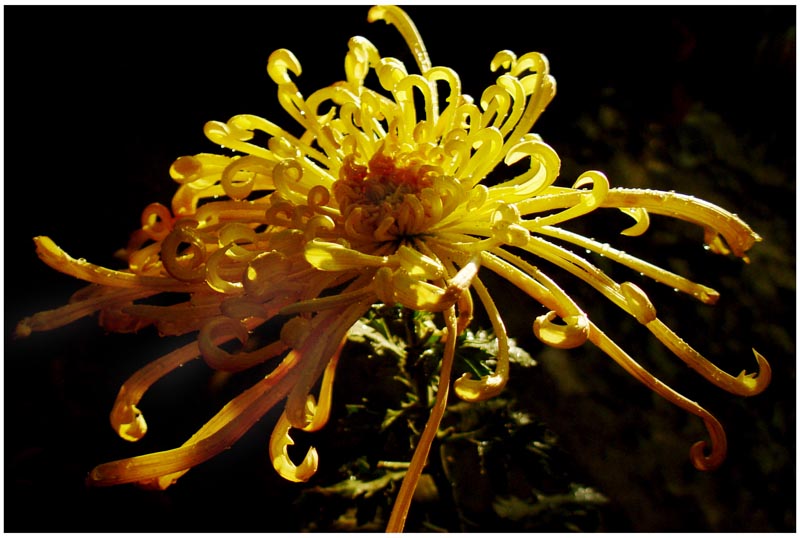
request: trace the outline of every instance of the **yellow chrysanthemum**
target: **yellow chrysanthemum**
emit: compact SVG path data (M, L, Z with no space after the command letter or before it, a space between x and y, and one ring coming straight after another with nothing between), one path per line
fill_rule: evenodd
M477 102L462 92L459 76L447 67L433 66L415 26L400 8L379 5L369 12L369 21L383 20L397 27L416 58L418 75L395 58L382 58L372 43L358 36L351 39L345 61L346 79L303 97L293 80L301 75L300 63L288 49L272 53L267 71L278 86L278 100L303 129L299 137L262 118L248 114L206 124L207 138L233 152L224 155L204 153L177 159L169 172L180 185L170 207L150 204L127 248L128 270L116 271L71 258L46 236L35 239L39 256L51 267L93 284L64 307L23 320L16 331L22 336L60 326L98 310L105 329L128 332L153 323L164 336L199 331L197 340L158 359L135 374L122 386L111 414L112 425L125 440L138 441L148 429L138 405L150 385L173 370L200 356L213 368L237 372L274 359L278 363L267 376L230 402L180 448L99 465L90 475L90 484L109 485L134 482L165 489L189 469L229 447L271 408L287 401L268 447L276 471L289 480L306 481L314 474L319 456L313 448L299 465L288 456L292 428L312 431L323 427L328 417L335 366L349 329L374 303L399 304L415 310L443 313L447 338L436 400L396 502L388 530L401 530L411 498L447 402L456 336L470 324L475 299L484 308L499 342L496 371L478 380L466 374L454 382L455 395L472 402L497 396L507 382L509 341L501 316L479 274L481 268L506 279L550 311L534 320L533 333L547 345L570 349L590 340L647 387L705 422L711 442L700 441L691 448L691 460L698 469L713 469L726 457L725 433L713 415L653 377L602 331L560 287L534 264L542 259L577 276L644 325L679 358L715 385L742 396L757 394L770 382L770 366L757 351L758 374L730 375L710 363L661 322L648 296L632 282L616 282L568 246L594 252L711 305L719 295L709 288L558 226L599 209L616 208L633 218L633 225L620 233L634 237L647 231L651 212L702 225L710 250L742 257L759 238L742 220L718 207L690 196L649 190L612 188L602 172L586 172L570 187L554 185L561 165L557 153L530 130L556 92L543 54L499 52L489 67L502 73ZM280 338L265 346L233 352L222 344L235 339L245 345L252 330L273 319L281 323ZM165 307L139 301L168 292L187 299ZM366 87L367 76L374 76L381 88ZM311 393L322 377L319 400ZM504 179L489 185L488 173Z

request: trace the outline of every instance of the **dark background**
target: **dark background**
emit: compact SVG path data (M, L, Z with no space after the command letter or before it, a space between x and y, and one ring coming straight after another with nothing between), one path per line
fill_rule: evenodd
M409 7L435 64L454 67L466 92L477 98L494 77L487 65L499 49L546 53L558 85L558 94L534 129L561 154L563 185L590 167L606 171L613 186L643 186L698 195L738 213L765 239L751 251L751 263L711 256L702 249L700 231L655 218L652 231L634 242L611 234L608 241L718 289L723 298L712 308L652 285L648 289L663 319L688 341L731 374L756 365L748 349L756 346L772 363L775 381L765 394L744 401L705 383L650 340L645 331L578 286L565 286L625 349L667 382L705 406L721 420L729 436L729 459L716 473L695 472L688 460L689 445L706 436L699 422L653 396L590 345L567 353L543 348L528 334L539 305L519 306L510 290L498 287L510 330L540 362L524 382L530 409L549 424L578 471L612 501L601 531L795 531L795 7L780 7L464 7ZM169 200L174 189L167 167L179 155L216 150L202 135L202 124L246 111L289 126L264 67L269 53L280 46L293 51L305 69L297 84L306 96L320 85L342 79L348 37L361 34L374 42L383 56L397 56L414 68L395 29L366 22L367 7L270 7L117 8L5 6L5 218L4 222L5 320L5 531L288 531L301 529L304 517L291 503L302 487L279 480L270 469L266 448L272 420L266 419L232 449L192 471L166 492L148 492L129 487L86 490L83 477L97 463L179 445L225 402L202 397L210 374L198 364L162 381L143 403L152 432L135 447L117 439L106 418L119 386L136 369L176 346L145 331L138 335L104 335L91 319L21 341L9 338L20 317L63 304L80 285L38 262L31 237L48 234L70 254L101 264L114 264L112 253L124 245L146 203Z

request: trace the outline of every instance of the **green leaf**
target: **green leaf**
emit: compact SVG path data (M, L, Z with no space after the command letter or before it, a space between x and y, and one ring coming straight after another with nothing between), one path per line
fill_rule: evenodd
M384 489L393 482L401 479L406 475L406 470L387 473L380 477L369 481L364 481L353 478L339 482L331 486L325 487L320 486L308 489L311 492L319 493L326 496L338 496L353 499L360 497L368 498Z

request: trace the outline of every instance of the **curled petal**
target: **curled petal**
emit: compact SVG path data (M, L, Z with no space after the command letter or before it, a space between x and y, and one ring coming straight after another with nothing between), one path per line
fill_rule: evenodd
M302 205L307 199L307 192L303 193L299 188L304 176L304 171L302 165L295 159L285 159L276 165L273 170L272 175L275 186L275 190L280 194L282 198L297 205Z
M287 84L292 82L288 73L290 72L299 77L302 72L301 66L295 55L289 49L278 49L271 54L268 60L267 70L269 75L276 84Z
M316 472L319 461L318 453L314 447L309 448L302 462L298 465L294 464L288 454L288 447L295 444L289 433L292 427L284 411L277 423L270 438L269 448L270 458L275 469L282 478L294 482L307 482ZM306 406L314 407L314 397L309 395Z
M486 204L489 197L489 189L484 185L479 184L468 192L469 199L467 200L466 209L469 212L473 212L479 210Z
M520 101L524 101L524 91L518 80L507 75L503 75L498 80L498 84L486 88L481 97L480 106L484 111L481 125L488 125L491 120L491 126L501 129L501 134L506 135L515 124L522 112L522 107ZM512 116L508 118L508 112L511 106L513 102Z
M254 351L240 351L236 353L230 353L219 346L216 342L236 338L244 345L247 341L249 334L248 327L236 320L221 316L204 324L198 336L198 345L205 361L210 367L219 370L232 372L243 371L283 353L288 348L282 341L278 341Z
M533 196L552 184L557 177L560 169L560 159L555 151L549 145L537 140L525 139L509 149L504 161L508 165L514 164L525 158L530 158L530 167L528 171L513 179L490 188L492 194L508 202L514 202Z
M727 450L727 444L725 432L716 418L695 402L688 399L671 388L656 378L635 361L612 340L601 331L597 326L590 322L589 339L635 378L663 398L684 410L702 419L709 433L711 440L711 445L704 441L697 442L691 447L690 456L695 467L700 470L712 470L718 467L725 458Z
M307 205L314 210L317 211L328 204L330 200L330 190L323 185L317 184L310 188L307 197Z
M226 123L218 121L209 121L204 126L204 133L209 140L219 144L223 147L228 147L232 149L237 149L250 147L250 144L241 144L253 138L253 133L249 130L240 126L233 118Z
M711 252L724 256L730 254L731 252L723 236L714 229L706 226L704 229L704 243ZM746 263L749 263L749 257L745 256L741 256Z
M459 398L468 402L476 402L488 400L500 394L504 388L507 382L507 377L495 375L490 375L484 376L479 379L472 379L471 374L466 373L454 382L454 389Z
M729 246L734 255L744 258L746 251L750 249L755 242L761 241L761 237L737 216L709 202L691 196L675 193L640 189L612 188L601 204L605 207L635 207L642 208L653 214L665 215L698 224L706 229L705 240L713 252L723 254L727 251L722 240Z
M759 372L749 374L743 371L736 377L731 376L711 363L689 345L656 317L656 310L645 293L635 285L629 282L625 282L620 285L620 290L626 302L627 310L641 323L646 327L679 358L713 384L729 392L743 396L752 396L760 393L769 385L771 378L771 369L765 358L754 350L759 367Z
M456 174L456 171L462 168L469 158L469 147L462 138L453 138L443 143L443 151L449 158L449 163L444 170L446 174ZM469 193L472 195L474 190ZM486 186L482 187L486 190Z
M151 239L155 241L159 241L165 238L171 229L173 219L168 208L162 204L158 203L152 203L145 208L142 214L141 220L142 224L142 229L147 235Z
M181 184L186 183L190 183L194 181L198 178L203 167L203 162L199 157L193 156L182 156L174 161L170 168L170 175L172 179Z
M348 41L349 49L345 59L345 70L348 82L358 89L362 86L371 66L375 66L379 60L379 55L377 49L371 42L364 38L359 36L355 36Z
M196 223L187 220L178 222L173 229L162 242L160 254L164 267L170 275L179 280L189 282L201 282L205 277L206 245L195 229Z
M205 279L210 288L221 293L230 294L235 294L239 293L243 290L243 286L241 282L241 275L244 271L244 267L236 271L232 274L230 279L225 277L226 270L227 254L230 249L237 245L232 242L217 250L210 255L205 265Z
M639 322L645 325L656 319L656 309L643 290L631 282L623 282L620 286L620 291L625 299L628 312L632 314Z
M702 440L695 443L690 450L690 458L695 468L702 471L711 471L717 469L725 459L727 451L727 440L723 427L715 417L711 414L707 414L702 417L707 430L711 439L711 447L709 448L708 443Z
M467 99L465 95L457 108L455 114L456 125L460 126L460 130L457 130L458 136L451 141L462 140L461 134L472 134L478 130L481 126L481 110L473 103L471 99ZM464 152L462 161L468 158L470 146L466 145L462 146L455 146L453 149Z
M501 67L506 70L510 69L512 65L516 63L517 59L516 55L513 51L507 50L503 50L496 53L490 64L490 68L493 73Z
M503 155L503 136L498 128L488 127L470 134L466 141L469 147L474 150L463 170L459 170L458 175L463 182L471 186L480 182L486 175L490 171L499 163Z
M731 393L742 396L752 396L760 393L767 388L771 380L771 368L767 360L757 351L753 350L759 369L757 373L748 373L744 370L735 377L720 369L709 361L689 345L660 320L656 319L647 324L647 328L679 358L713 384Z
M311 218L305 227L304 236L307 241L314 239L322 233L334 231L335 223L328 215L317 215Z
M347 339L348 338L344 337L328 363L323 374L318 403L310 394L307 401L308 415L311 417L308 423L302 430L308 432L314 432L319 430L324 427L330 416L332 401L333 386L336 367Z
M415 126L414 138L416 143L426 142L430 142L430 130L425 133L427 122L417 122L417 113L414 101L413 89L416 88L420 91L425 109L425 117L429 121L435 121L432 99L432 92L435 86L419 75L410 75L401 79L393 88L393 92L404 113L404 124Z
M549 346L562 349L570 349L583 345L588 338L589 328L589 319L584 315L579 315L567 316L563 320L566 324L556 324L551 321L558 315L553 310L546 314L538 317L534 320L533 331L537 338Z
M527 52L520 57L511 65L510 73L515 76L518 76L524 72L529 71L535 73L545 73L549 71L549 66L547 58L539 52Z
M591 185L592 189L587 192L580 190L580 197L578 203L558 213L538 218L531 224L536 227L555 224L576 218L592 211L601 205L609 193L609 183L607 178L602 172L596 171L587 171L578 178L573 186L574 189L579 189L584 186Z
M143 415L136 405L132 405L118 408L119 415L111 419L113 425L116 425L116 431L121 438L127 441L137 441L143 437L147 431L147 425Z
M174 449L115 461L100 465L91 471L86 482L94 486L106 486L137 482L161 489L166 489L192 467L206 461L224 450L246 433L261 417L286 396L299 373L297 369L297 356L290 353L273 372L229 402L182 446Z
M151 385L172 371L178 368L187 362L200 356L199 342L192 342L147 365L138 371L121 386L110 415L110 421L113 429L124 439L130 441L138 441L146 432L147 428L145 420L137 405ZM229 333L214 338L214 344L219 345L235 336ZM257 324L253 323L247 327L252 327Z
M449 68L438 66L426 72L425 75L426 79L434 83L438 81L445 81L451 91L445 100L448 104L447 108L443 111L436 122L434 132L434 136L439 137L453 129L456 116L456 112L461 94L461 85L460 80L456 72Z
M502 391L508 381L509 369L509 342L506 329L499 312L487 290L479 278L475 278L473 285L488 314L498 342L497 365L494 374L484 376L477 380L472 379L469 373L462 375L454 384L454 389L457 395L463 400L471 402L482 401L495 397Z
M271 176L274 164L262 158L248 155L232 161L224 170L221 177L220 184L227 195L234 200L244 200L259 183L261 188L273 188Z
M335 222L327 215L316 215L308 221L304 227L303 236L306 241L310 241L323 234L333 231L335 228Z
M644 208L620 208L620 211L632 217L636 221L634 225L620 232L622 235L631 236L639 236L645 233L648 228L650 223L649 214Z
M232 222L225 225L220 229L218 241L219 246L225 249L225 253L227 257L239 260L248 260L254 257L254 252L245 246L255 244L257 240L257 234L251 227L242 222Z
M396 84L408 75L407 71L404 64L398 60L393 58L382 58L375 71L378 76L381 86L390 92L395 88ZM392 130L396 128L402 128L409 127L403 122L396 122L395 120Z
M609 183L606 177L602 172L596 171L587 171L580 176L573 185L573 188L578 189L588 185L593 186L589 196L583 196L584 199L591 200L586 204L593 208L599 206L600 204L607 195L609 191Z
M542 54L533 52L524 55L510 64L510 75L517 76L526 70L535 73L524 77L520 80L526 93L530 97L524 113L514 130L508 138L508 144L512 144L528 133L543 111L555 95L556 87L555 79L549 73L549 64L547 58Z
M431 62L421 36L413 22L407 14L401 9L395 6L389 5L379 5L371 8L368 13L368 21L373 22L381 20L396 27L415 57L420 71L424 74L431 69Z

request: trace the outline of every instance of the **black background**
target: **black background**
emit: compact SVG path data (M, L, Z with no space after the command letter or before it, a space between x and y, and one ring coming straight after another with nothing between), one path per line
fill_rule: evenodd
M303 517L290 504L302 486L284 483L271 472L266 451L271 419L264 420L231 450L194 470L167 492L148 492L129 487L87 490L82 481L97 463L179 445L223 402L203 399L204 365L184 369L160 383L144 403L152 432L136 446L117 439L106 419L119 385L135 370L175 346L147 332L137 335L104 335L91 319L23 340L12 340L13 327L21 317L63 304L80 285L38 262L31 237L48 234L71 255L113 266L112 254L138 226L139 211L152 201L168 203L174 187L166 171L179 155L216 150L201 134L205 121L249 112L291 126L275 98L275 87L264 69L269 52L281 47L292 49L305 69L297 84L305 94L342 77L348 37L361 34L374 42L383 56L399 56L412 71L413 63L395 29L366 22L367 7L76 7L6 6L5 16L5 217L4 221L5 323L5 531L288 531L301 529ZM726 395L682 370L654 361L659 374L710 408L726 426L731 447L727 463L715 473L697 473L688 462L688 447L705 434L695 420L656 400L609 361L584 347L566 354L544 349L527 336L537 304L507 314L509 326L541 363L528 383L532 396L529 405L551 425L579 467L615 505L605 531L793 531L795 527L795 264L795 7L627 7L438 6L408 8L427 45L434 65L450 65L460 74L465 92L476 96L496 78L487 67L498 49L547 54L559 92L535 128L562 156L565 185L587 168L607 170L613 186L641 185L703 196L738 213L766 239L752 250L752 264L713 259L700 248L700 235L682 236L680 244L692 251L685 270L723 293L713 310L666 293L666 299L680 303L670 314L680 334L734 374L753 365L748 347L755 346L771 360L776 378L768 392L749 401ZM623 178L617 152L636 159L653 128L683 144L687 118L697 105L718 115L733 141L723 157L738 167L734 177L713 177L713 161L691 180L677 173ZM616 339L635 355L648 348L619 324ZM698 128L684 148L708 157L709 142ZM649 245L646 235L639 254L672 255ZM588 124L614 127L592 136Z

